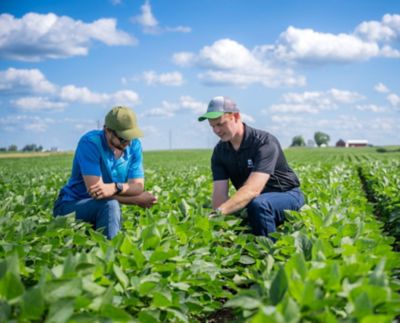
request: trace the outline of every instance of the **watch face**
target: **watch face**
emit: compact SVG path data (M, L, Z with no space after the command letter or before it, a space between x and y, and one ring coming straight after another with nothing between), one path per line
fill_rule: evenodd
M121 192L123 188L123 184L121 183L116 183L116 187L118 192Z

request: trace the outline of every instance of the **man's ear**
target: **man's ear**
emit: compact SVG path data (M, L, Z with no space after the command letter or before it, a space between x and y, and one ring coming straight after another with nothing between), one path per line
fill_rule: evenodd
M233 114L235 121L237 121L241 119L240 114L239 112L237 112L233 113Z

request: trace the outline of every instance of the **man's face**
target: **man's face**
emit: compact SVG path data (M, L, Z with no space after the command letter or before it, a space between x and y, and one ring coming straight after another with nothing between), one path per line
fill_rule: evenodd
M227 113L220 117L215 119L208 119L209 123L212 128L214 133L223 141L229 141L233 138L236 133L237 129L237 121L235 118L234 114L230 113Z
M110 129L108 129L109 135L110 135L109 139L112 146L120 150L124 150L130 143L131 142L119 137L116 133L116 132Z

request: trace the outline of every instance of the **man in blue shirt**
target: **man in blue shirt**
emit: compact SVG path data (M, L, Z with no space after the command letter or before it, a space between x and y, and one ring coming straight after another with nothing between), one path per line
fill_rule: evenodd
M143 135L137 124L136 114L130 108L118 106L113 108L106 116L103 130L92 130L81 137L74 155L71 177L68 182L61 190L53 210L54 216L60 216L75 212L77 219L93 224L95 229L102 229L108 239L112 239L120 230L121 216L120 203L137 205L144 208L149 208L155 204L158 199L149 192L144 191L144 174L142 160L142 147L138 138Z
M300 183L296 175L288 164L277 138L268 132L253 128L242 122L239 109L230 98L219 96L210 101L207 112L200 117L199 121L208 120L213 131L220 139L213 152L211 163L213 178L213 190L212 203L215 211L212 215L225 214L230 214L245 208L247 209L248 220L254 234L266 236L276 231L276 227L284 221L284 210L299 210L304 203L304 197L299 187ZM229 180L238 191L229 198Z

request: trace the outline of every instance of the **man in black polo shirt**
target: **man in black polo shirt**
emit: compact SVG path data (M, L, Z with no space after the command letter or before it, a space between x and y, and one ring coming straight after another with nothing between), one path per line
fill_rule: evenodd
M284 210L299 210L304 203L304 197L299 188L300 184L296 175L289 166L279 143L275 137L267 132L252 128L242 122L239 109L230 98L219 96L211 100L208 106L207 112L197 120L202 121L207 119L214 132L220 139L213 152L212 159L213 188L212 203L217 214L230 214L247 207L248 220L254 234L268 236L269 233L276 231L276 226L284 222ZM228 197L229 185L229 179L238 191L232 196Z

